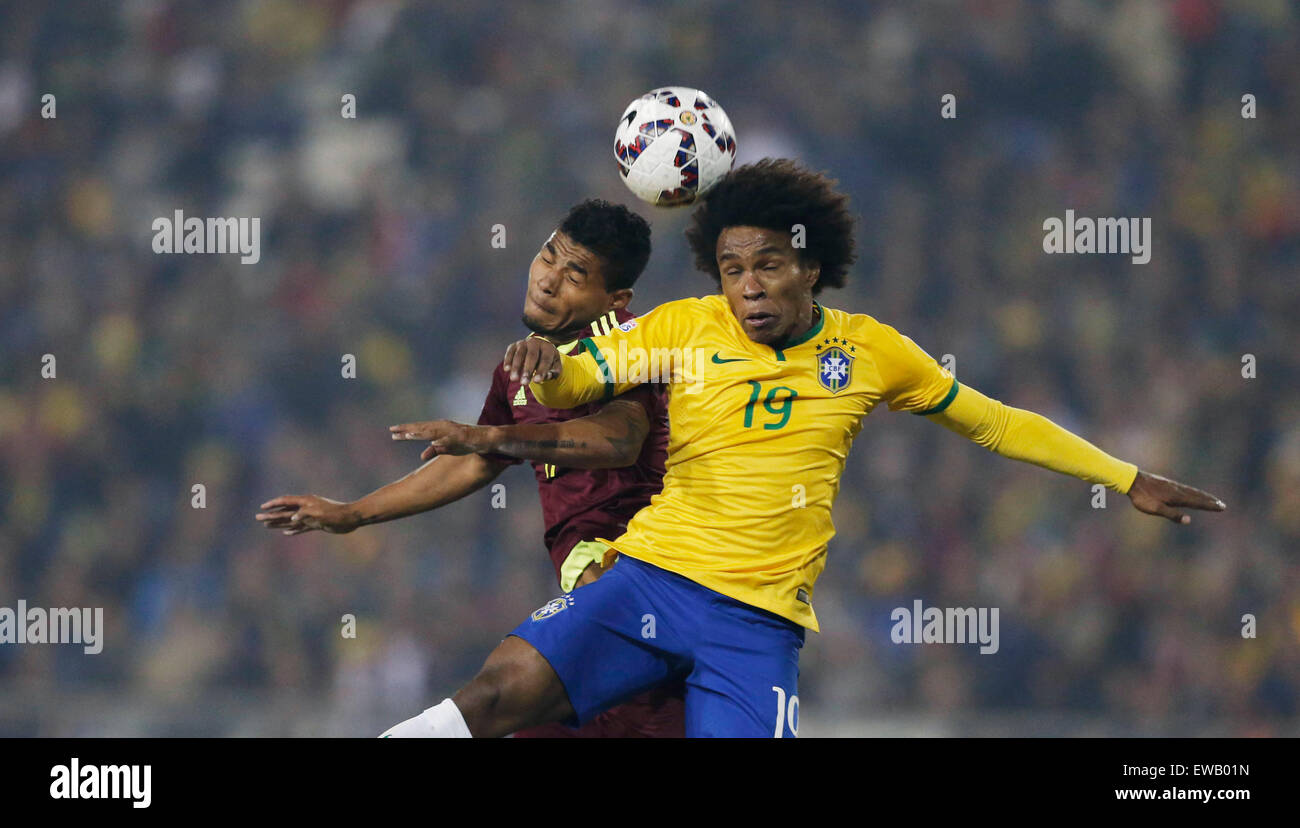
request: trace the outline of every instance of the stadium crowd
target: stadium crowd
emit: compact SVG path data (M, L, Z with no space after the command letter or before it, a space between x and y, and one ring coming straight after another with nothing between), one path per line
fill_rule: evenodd
M0 735L372 734L462 684L504 632L556 593L531 473L507 470L502 509L487 490L436 512L343 535L279 536L252 520L260 502L289 491L351 500L415 468L420 447L389 441L388 424L440 417L474 420L503 347L524 333L519 316L528 261L567 208L586 196L631 203L611 155L614 121L630 99L660 84L705 88L735 123L741 162L793 156L838 178L859 212L859 261L846 290L821 295L825 304L878 317L954 363L958 379L1009 404L1037 411L1124 459L1219 495L1230 509L1183 527L1139 514L1113 492L1100 510L1087 484L998 458L920 419L877 410L857 441L834 513L838 530L815 599L824 632L805 645L800 693L812 735L853 717L914 716L956 733L996 731L986 723L1059 713L1075 733L1300 734L1300 270L1300 11L1286 0L906 3L650 2L533 4L143 1L0 3L0 607L105 607L105 649L91 657L77 647L0 646ZM1149 264L1121 256L1045 254L1042 222L1069 209L1086 216L1151 217L1154 235ZM1000 650L893 644L891 611L919 599L927 606L1000 608ZM154 254L152 220L180 208L188 215L261 217L261 256ZM635 205L653 223L655 248L633 309L714 289L691 265L682 234L686 213ZM940 118L943 94L955 95L956 118Z

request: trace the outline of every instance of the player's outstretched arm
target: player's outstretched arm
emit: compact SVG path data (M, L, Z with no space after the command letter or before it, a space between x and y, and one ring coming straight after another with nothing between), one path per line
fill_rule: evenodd
M529 383L533 396L538 403L551 408L572 408L589 403L610 400L650 380L648 374L639 376L617 376L598 343L604 341L607 350L609 337L598 337L582 340L583 346L571 355L560 354L553 344L537 337L531 337L512 344L507 350L503 363L504 372L512 379ZM623 353L633 352L629 346Z
M1003 456L1031 463L1094 483L1100 483L1129 497L1135 508L1145 513L1162 516L1181 524L1190 523L1190 516L1178 509L1190 508L1222 512L1226 507L1218 498L1190 486L1139 470L1136 465L1118 460L1085 440L1036 413L1011 407L962 385L948 407L927 417Z
M625 322L609 333L585 338L567 354L561 354L553 343L535 335L510 345L503 360L503 370L512 380L528 383L535 401L549 408L571 408L597 401L607 402L644 383L666 381L665 374L674 378L689 376L691 367L680 361L691 334L706 317L699 306L699 300L690 299L667 303L636 319ZM658 363L659 376L650 376L656 369L631 371L629 361L643 368Z
M343 534L365 525L387 521L434 509L461 498L483 487L496 478L505 467L506 463L477 455L447 457L426 463L411 473L353 502L341 502L314 495L285 495L267 501L255 517L268 528L281 530L288 536L314 530Z
M428 459L438 455L498 454L573 468L618 468L634 464L640 454L651 423L641 403L616 398L592 415L558 423L487 426L469 425L443 420L397 425L390 427L393 439L430 441L420 458Z
M535 399L543 405L553 408L571 408L601 399L610 400L618 391L612 383L606 383L599 367L591 356L585 354L575 357L560 354L553 344L539 337L529 337L509 345L503 360L504 371L512 381L521 381L530 384Z

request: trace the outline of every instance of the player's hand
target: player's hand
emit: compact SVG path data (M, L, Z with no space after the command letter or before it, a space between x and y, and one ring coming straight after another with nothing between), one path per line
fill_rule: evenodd
M294 535L313 530L320 530L331 533L344 534L352 531L360 525L360 520L349 504L313 495L287 495L272 499L261 505L262 511L255 517L270 529L280 529L287 535Z
M1133 506L1144 513L1161 516L1183 525L1191 523L1191 517L1178 508L1187 508L1211 511L1223 511L1227 506L1216 497L1200 490L1166 478L1139 471L1128 493Z
M460 455L471 454L485 449L482 427L467 425L448 420L436 420L390 426L390 432L393 440L411 440L430 441L430 445L423 450L421 460L428 460L441 454Z
M514 343L507 348L502 365L512 381L536 382L553 379L560 376L562 364L558 350L552 343L539 337L530 337Z

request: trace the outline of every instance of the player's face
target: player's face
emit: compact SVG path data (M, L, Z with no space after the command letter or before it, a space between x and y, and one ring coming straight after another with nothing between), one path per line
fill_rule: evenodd
M733 313L750 339L761 344L776 345L803 334L811 326L813 315L812 289L819 275L819 265L808 266L801 263L798 253L791 245L790 234L763 228L740 226L724 228L719 236L716 250L722 290Z
M542 335L563 338L570 333L579 331L610 310L624 307L633 293L630 289L606 292L604 265L600 257L557 230L549 237L531 263L522 321L531 330Z

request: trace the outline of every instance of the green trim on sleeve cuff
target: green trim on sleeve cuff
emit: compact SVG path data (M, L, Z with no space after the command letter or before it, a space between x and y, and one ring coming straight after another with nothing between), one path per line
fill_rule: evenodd
M959 385L958 381L954 379L952 384L949 390L943 399L936 405L926 410L914 413L920 416L930 415L942 412L949 406L955 397L958 391Z
M614 398L615 384L607 378L613 378L613 373L609 369L605 360L590 338L583 338L580 343L584 349L593 356L604 382L604 396L602 402L606 403Z

